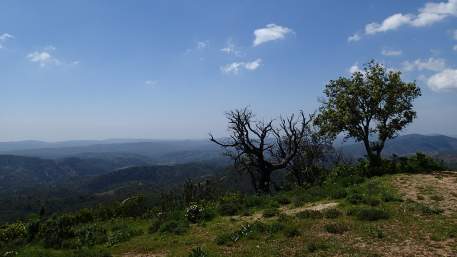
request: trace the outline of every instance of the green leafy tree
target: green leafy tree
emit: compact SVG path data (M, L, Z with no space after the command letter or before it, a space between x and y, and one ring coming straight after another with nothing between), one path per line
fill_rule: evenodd
M325 132L335 136L342 132L358 141L363 143L371 167L379 167L381 163L381 154L387 140L397 136L402 129L414 120L416 112L413 108L413 101L422 93L414 82L403 82L400 71L389 71L382 65L373 60L364 66L364 71L354 72L350 78L342 77L330 81L326 86L324 91L325 97L322 102L316 122Z

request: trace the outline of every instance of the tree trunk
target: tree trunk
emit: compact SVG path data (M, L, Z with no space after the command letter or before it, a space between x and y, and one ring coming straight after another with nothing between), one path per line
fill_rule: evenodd
M263 169L265 170L260 170L259 189L260 192L263 193L270 193L271 191L271 175L272 171L268 169Z

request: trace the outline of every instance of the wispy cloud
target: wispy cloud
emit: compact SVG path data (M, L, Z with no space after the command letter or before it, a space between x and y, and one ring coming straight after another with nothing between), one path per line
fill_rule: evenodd
M31 62L37 63L42 67L44 67L48 65L60 65L61 63L58 59L53 56L50 52L46 51L36 51L27 55L27 59Z
M398 56L402 55L402 51L400 50L389 50L383 49L385 50L382 50L381 54L385 56Z
M40 67L51 66L51 65L55 66L68 65L79 65L80 61L76 60L69 62L63 61L55 56L56 47L52 45L48 45L41 50L32 52L26 55L26 57L30 62L39 64Z
M293 30L289 28L280 26L275 24L269 24L265 26L267 27L256 29L254 32L255 40L254 38L253 45L254 47L267 42L277 40L283 39L285 38L287 34L293 33Z
M446 69L433 75L427 80L427 84L429 88L437 92L455 90L457 90L457 69Z
M262 61L260 58L250 62L234 62L221 67L221 71L224 73L230 74L237 74L243 69L251 71L253 71L257 69L261 66Z
M238 56L238 57L242 55L241 52L231 39L230 39L226 41L226 46L219 50L226 54L231 55Z
M4 47L4 45L8 40L13 39L14 39L14 36L8 33L2 33L4 34L0 34L0 49Z
M423 60L421 59L417 59L413 61L406 61L402 63L403 70L408 71L416 71L414 70L421 71L425 70L432 71L441 71L445 69L446 67L446 62L444 59L431 57L431 58Z
M383 32L392 31L404 26L421 27L429 26L445 19L453 16L457 16L457 0L450 0L443 2L431 2L427 3L415 13L409 13L405 14L401 13L396 13L386 18L381 22L373 22L366 25L364 31L365 35L371 35Z
M350 42L355 42L361 40L362 37L361 36L359 33L356 33L348 37L347 41Z
M156 80L147 80L143 83L145 83L145 85L152 87L154 87L158 85L158 81Z

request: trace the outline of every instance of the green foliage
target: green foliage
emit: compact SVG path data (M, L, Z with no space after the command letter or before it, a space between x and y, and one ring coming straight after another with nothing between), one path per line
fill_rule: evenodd
M0 228L0 242L7 243L19 240L24 240L27 236L27 229L25 224L21 222L16 222L18 223L13 223L5 226L2 228Z
M193 251L187 256L190 257L209 257L209 254L205 251L201 249L203 248L198 247L191 250Z
M185 215L188 221L192 223L196 223L202 221L204 217L205 209L201 204L195 203L191 203L189 207L186 208L186 212Z
M287 196L283 195L279 195L275 197L275 199L278 203L282 205L286 205L291 203L291 201Z
M349 226L343 223L330 223L325 225L324 224L324 228L328 233L337 234L342 234L347 231L349 230Z
M100 244L102 244L108 241L108 235L106 229L96 224L92 224L80 228L75 231L75 234L81 244L81 245L88 246L92 246Z
M218 213L224 216L232 216L238 214L241 209L242 209L243 205L243 201L242 197L238 194L228 194L221 198L218 207Z
M377 166L381 152L387 139L391 139L406 126L413 121L416 116L412 103L422 93L414 82L407 83L402 81L400 71L389 71L381 64L371 61L366 66L364 72L354 72L350 78L341 77L328 83L325 88L324 93L326 97L322 102L316 123L320 125L323 131L335 135L344 132L358 141L365 144L371 167ZM370 139L376 134L377 140L370 143ZM371 175L379 175L376 169L371 171Z
M172 220L166 221L161 225L159 229L160 233L169 233L179 235L186 233L189 227L189 224L185 221L180 219L178 220Z
M119 244L119 243L127 241L133 237L143 234L143 231L139 229L135 229L131 227L126 224L117 224L117 225L113 227L111 232L108 236L108 240L107 245L112 246Z
M439 162L431 157L426 155L422 153L416 153L416 155L408 157L403 157L397 158L395 155L392 160L392 165L396 171L400 172L409 173L428 172L437 171L441 171L446 170L445 165L441 162Z
M369 221L375 221L383 219L389 219L390 217L390 213L382 209L376 208L360 208L355 211L355 213L356 217L360 220Z

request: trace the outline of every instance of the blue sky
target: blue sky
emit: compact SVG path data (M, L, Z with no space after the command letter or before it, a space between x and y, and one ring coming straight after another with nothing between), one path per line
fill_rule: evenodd
M262 119L299 111L314 112L319 106L318 100L327 81L342 76L346 76L373 58L391 68L403 71L405 80L416 80L424 95L415 103L419 118L404 132L409 133L444 134L457 135L457 0L427 1L182 1L57 1L28 1L6 0L0 2L2 13L0 17L0 141L29 139L52 140L118 138L205 138L208 132L223 136L226 124L224 111L249 105Z

